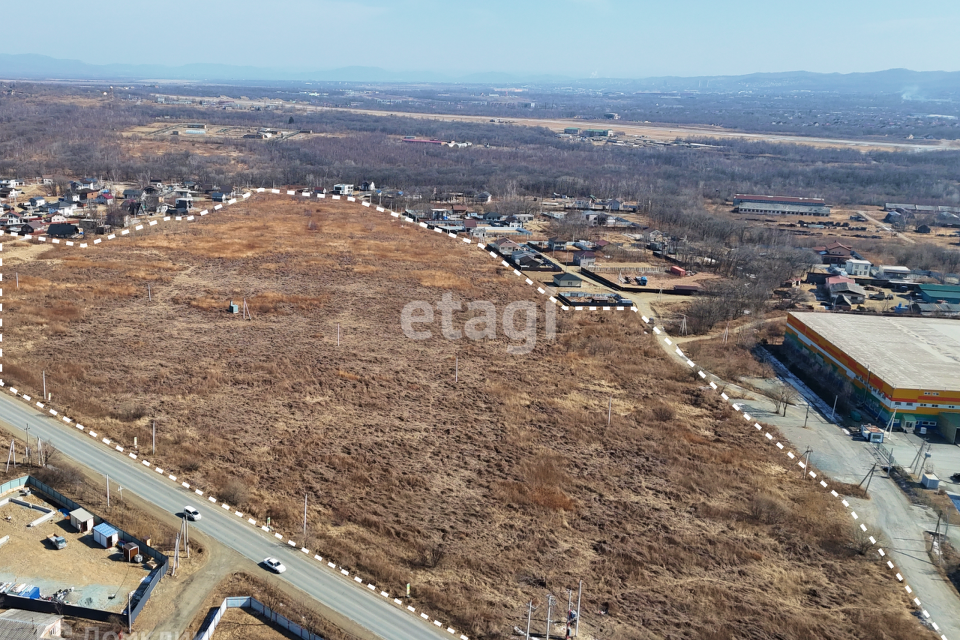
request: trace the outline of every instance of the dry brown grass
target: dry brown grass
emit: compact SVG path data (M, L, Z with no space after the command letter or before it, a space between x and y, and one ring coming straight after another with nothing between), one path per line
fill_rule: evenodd
M270 517L281 531L297 536L303 492L312 493L309 545L395 594L412 582L414 606L446 617L470 636L497 639L509 634L526 602L586 580L584 629L601 638L860 638L856 620L883 619L876 638L904 628L924 633L908 615L906 597L876 563L855 552L852 530L840 506L798 481L717 395L700 390L696 375L671 363L633 314L559 314L557 342L540 341L528 356L507 355L508 339L446 341L439 334L439 313L431 340L409 341L399 329L400 309L411 300L437 301L448 289L462 300L489 299L499 307L537 294L480 252L382 216L333 203L304 211L302 204L244 204L186 228L104 247L93 261L111 266L66 267L61 248L18 268L36 284L12 296L5 375L34 394L45 368L56 406L125 446L149 440L151 419L158 421L158 454L150 460L199 487L232 494L254 519ZM128 286L127 271L152 263L176 265L148 302L145 290L96 298L92 291ZM266 291L273 302L251 322L218 311L230 297L254 299ZM69 321L42 317L47 308L63 309ZM453 382L454 357L459 357L459 385ZM454 313L457 328L471 315Z

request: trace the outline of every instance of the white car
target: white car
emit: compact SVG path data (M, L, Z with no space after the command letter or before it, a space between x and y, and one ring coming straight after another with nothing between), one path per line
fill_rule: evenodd
M264 563L268 569L278 574L283 573L287 568L277 559L272 557L268 557L264 559Z
M192 521L196 521L201 519L201 515L197 509L191 506L185 506L183 510L184 514L188 520Z

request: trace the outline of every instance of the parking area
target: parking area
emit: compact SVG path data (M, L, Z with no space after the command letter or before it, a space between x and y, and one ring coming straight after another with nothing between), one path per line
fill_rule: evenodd
M41 598L47 599L62 590L69 590L63 596L66 603L121 613L125 607L128 592L135 590L152 568L152 563L126 562L118 548L106 549L94 541L92 533L78 533L71 525L69 519L35 492L23 496L18 488L0 496L0 500L12 498L55 511L53 517L33 527L27 526L42 516L42 512L11 501L0 507L0 540L8 536L8 540L0 546L0 586L32 585L39 588ZM47 538L54 535L63 537L67 543L63 549L57 549Z
M922 444L929 443L929 450L930 456L926 461L924 469L935 473L948 490L955 491L960 490L960 484L950 481L950 475L960 472L960 446L944 441L936 429L929 429L927 434L921 435L917 433L893 432L886 435L885 442L887 448L891 450L898 464L904 467L910 467L916 458Z

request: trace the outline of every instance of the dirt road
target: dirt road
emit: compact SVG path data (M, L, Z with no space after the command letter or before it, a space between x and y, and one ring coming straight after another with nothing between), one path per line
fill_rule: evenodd
M858 213L876 226L881 230L887 232L893 232L892 227L883 223L870 215L866 212L862 211L858 211ZM896 232L897 237L910 244L915 244L915 240L901 233Z

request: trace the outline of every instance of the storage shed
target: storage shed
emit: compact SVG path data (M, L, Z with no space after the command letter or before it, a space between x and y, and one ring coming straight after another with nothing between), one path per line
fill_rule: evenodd
M104 522L93 528L93 533L94 541L105 548L116 546L119 538L118 531L110 525Z
M70 523L78 531L82 533L92 530L94 526L94 516L84 509L80 508L69 513Z
M124 544L122 548L124 557L128 562L135 562L135 557L139 555L139 545L134 542L129 542Z

